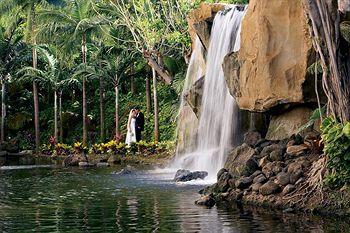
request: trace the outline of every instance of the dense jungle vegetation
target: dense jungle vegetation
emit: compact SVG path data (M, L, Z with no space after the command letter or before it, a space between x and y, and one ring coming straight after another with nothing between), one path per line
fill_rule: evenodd
M146 128L142 137L148 141L166 141L175 139L176 118L181 90L186 71L186 64L191 48L186 17L189 11L200 4L200 1L175 0L140 0L134 1L124 0L120 1L104 0L14 0L0 2L0 73L2 88L1 142L6 149L13 147L21 149L38 149L43 143L58 142L69 144L79 141L86 145L122 138L126 132L126 124L130 108L140 106L146 117ZM227 1L241 3L247 1Z

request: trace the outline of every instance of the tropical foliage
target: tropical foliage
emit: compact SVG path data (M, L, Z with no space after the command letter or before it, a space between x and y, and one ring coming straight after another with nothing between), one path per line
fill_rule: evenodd
M328 156L328 163L329 173L326 177L326 182L329 186L334 187L341 187L344 185L350 185L350 121L344 124L336 122L333 118L328 117L323 121L321 126L322 134L322 138L324 145L324 151Z
M174 146L174 142L166 141L159 143L142 141L128 145L124 144L126 143L119 142L115 140L110 141L105 143L94 143L91 147L87 147L83 146L82 142L76 142L72 145L69 145L61 143L53 144L54 143L44 144L41 147L41 153L45 155L54 157L58 156L61 157L65 157L72 154L92 154L100 156L109 155L117 155L121 157L137 155L144 156L150 156L173 150Z
M53 144L42 145L44 154L54 150L56 154L67 154L70 150L82 151L96 144L116 140L123 140L129 109L139 105L145 113L146 123L143 135L149 142L174 140L175 122L181 89L186 69L185 57L191 48L186 17L189 11L198 5L201 1L174 0L160 1L141 0L131 1L123 0L119 1L105 0L97 1L85 0L14 0L0 2L0 73L2 92L1 142L9 147L13 145L19 149L39 149L40 143L52 139ZM104 150L102 144L91 148L98 153ZM80 140L81 145L66 146ZM143 150L141 142L136 151ZM243 3L247 1L232 1L225 1Z

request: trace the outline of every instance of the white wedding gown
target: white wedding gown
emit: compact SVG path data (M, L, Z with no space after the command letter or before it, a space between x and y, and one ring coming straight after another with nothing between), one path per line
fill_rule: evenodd
M132 144L130 143L135 143L136 141L136 135L135 130L136 126L135 128L136 119L134 118L132 118L130 124L130 130L128 130L126 137L126 141L124 142L128 145Z

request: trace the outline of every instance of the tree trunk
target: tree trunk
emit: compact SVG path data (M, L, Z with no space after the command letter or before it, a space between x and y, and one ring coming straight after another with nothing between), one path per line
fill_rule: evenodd
M135 83L135 79L133 75L132 75L130 79L130 86L131 92L134 96L136 92Z
M147 51L143 51L143 55L144 57L147 61L149 66L157 72L160 77L164 80L166 84L170 85L172 82L173 81L171 76L164 68L160 61L160 57L158 57L158 63L157 61L153 59L152 55L153 54Z
M130 73L131 73L130 80L130 90L133 95L137 94L136 93L135 79L134 74L135 76L135 69L133 65L132 65Z
M59 140L62 144L63 142L63 129L62 114L62 90L59 94L59 123L60 131L59 129L60 135L60 140Z
M119 89L118 85L119 85L118 81L118 77L116 73L115 78L115 136L116 140L118 139L120 134L119 129Z
M7 77L6 75L2 81L2 94L1 101L2 105L1 116L1 144L3 144L5 139L5 123L6 111L5 94L6 96L5 89L5 84Z
M147 111L147 115L149 115L151 110L151 95L150 84L150 80L148 76L146 79L146 101Z
M83 141L82 139L83 146L86 146L87 142L87 124L86 120L87 116L87 112L86 93L86 78L87 77L83 76L83 81L82 79L83 87L82 93L83 97ZM87 55L86 36L87 35L83 34L82 39L82 61L85 65L86 63Z
M58 103L57 96L57 90L55 90L54 93L54 133L55 143L59 142L58 141L58 106L57 101Z
M40 135L39 116L39 107L38 92L38 88L36 80L34 78L33 83L33 91L34 109L34 116L35 134L35 149L36 153L38 153L40 149ZM36 69L37 67L37 51L35 47L34 46L32 51L33 61L33 68ZM36 41L34 40L33 44L36 45Z
M158 142L159 138L159 131L158 124L159 126L158 119L158 108L157 91L157 82L156 73L155 69L152 68L153 80L153 86L154 104L154 138L155 142Z
M100 138L101 142L104 142L105 140L105 119L104 102L104 81L102 76L100 76L100 82L99 93L100 111Z
M350 59L348 53L350 45L341 37L340 30L340 17L338 8L334 2L330 0L304 0L305 7L307 15L311 19L310 32L313 39L313 44L320 57L323 70L323 75L322 82L325 93L328 99L328 103L327 107L328 113L334 116L343 123L350 120Z

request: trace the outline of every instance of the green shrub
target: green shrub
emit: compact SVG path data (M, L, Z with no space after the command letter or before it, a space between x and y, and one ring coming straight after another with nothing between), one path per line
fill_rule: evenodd
M340 187L344 185L350 184L350 122L343 124L337 122L332 118L328 117L321 123L322 138L324 145L324 153L329 157L328 161L327 166L330 170L330 174L325 177L325 183L331 187Z

